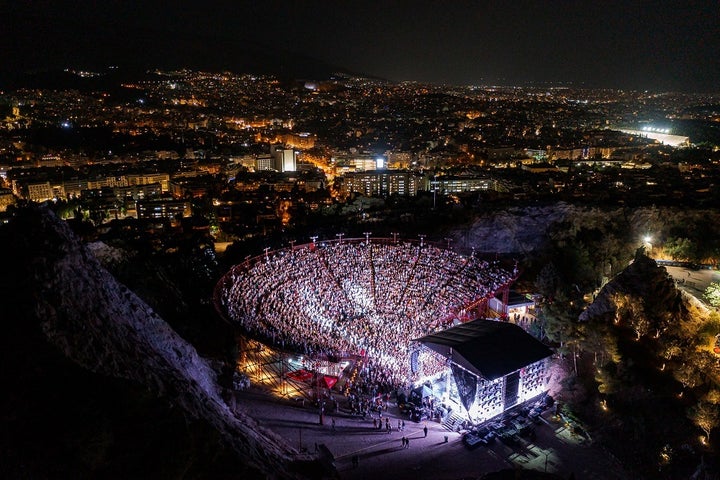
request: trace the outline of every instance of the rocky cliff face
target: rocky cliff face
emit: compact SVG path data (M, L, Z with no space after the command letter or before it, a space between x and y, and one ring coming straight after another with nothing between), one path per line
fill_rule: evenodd
M655 261L642 254L638 254L633 262L624 270L603 287L593 302L580 314L579 321L587 321L591 319L613 319L618 308L614 299L618 294L631 296L638 299L647 299L656 303L668 311L679 311L682 303L682 294L675 286L673 280L669 276L665 268L657 265Z
M550 227L566 219L574 213L575 208L564 204L545 207L515 207L486 213L478 218L468 230L456 233L456 237L460 237L460 241L470 246L474 246L479 252L500 253L519 253L535 251L544 247L548 239L548 231Z
M182 339L134 293L118 282L102 267L89 250L76 239L66 224L47 211L32 210L25 212L10 225L3 227L0 243L5 252L14 252L13 269L4 269L0 285L6 302L17 300L4 322L24 322L11 326L15 335L40 336L64 356L85 369L105 377L125 379L150 394L167 400L175 408L179 408L188 421L201 422L217 433L223 443L244 463L249 464L248 473L271 478L299 478L297 463L312 463L312 459L301 457L281 439L241 412L231 411L224 401L214 373L191 345ZM25 338L13 338L12 342L25 342Z
M522 254L540 250L547 246L550 237L557 229L570 228L578 229L584 226L592 226L599 221L610 222L626 225L630 236L638 239L650 232L659 232L664 222L671 218L676 218L679 213L670 208L660 209L653 207L628 209L622 208L605 208L577 206L561 202L556 204L539 206L510 207L486 212L478 217L469 228L453 232L455 244L468 248L473 247L480 252L507 254Z

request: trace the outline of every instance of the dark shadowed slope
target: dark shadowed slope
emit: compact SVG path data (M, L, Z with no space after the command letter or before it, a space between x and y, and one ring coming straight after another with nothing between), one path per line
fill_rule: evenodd
M309 474L315 462L299 455L281 439L242 413L232 413L224 402L213 372L192 346L180 338L166 323L132 292L116 281L74 236L66 224L45 210L26 210L0 230L0 246L10 260L0 273L0 301L4 331L1 347L3 358L2 380L4 387L0 448L0 476L44 478L78 477L141 478L301 478Z

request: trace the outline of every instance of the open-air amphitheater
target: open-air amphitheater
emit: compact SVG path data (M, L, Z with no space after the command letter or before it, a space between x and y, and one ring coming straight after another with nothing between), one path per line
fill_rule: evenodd
M505 396L504 377L544 358L545 350L536 358L517 358L522 364L492 376L472 363L472 354L463 358L460 344L454 357L437 347L448 339L434 339L433 335L456 332L455 326L489 324L491 329L484 328L485 347L472 347L489 353L499 348L496 356L503 357L517 348L532 351L524 346L524 337L517 341L519 327L502 321L504 313L489 310L489 301L497 296L505 300L516 273L472 254L464 255L428 242L368 237L321 241L265 253L233 267L218 283L215 294L216 307L225 318L237 325L244 334L240 349L239 370L256 382L263 383L282 395L304 395L313 400L332 391L371 397L426 383L459 368L469 374L460 379L459 369L453 376L462 391L472 382L472 405L486 384L496 397ZM457 385L444 391L446 401L450 390L458 397ZM533 393L543 386L538 379L533 386ZM513 405L520 400L516 385ZM422 340L433 337L429 349ZM515 346L501 345L505 341L511 341ZM502 327L499 338L495 327ZM481 320L492 317L497 321Z

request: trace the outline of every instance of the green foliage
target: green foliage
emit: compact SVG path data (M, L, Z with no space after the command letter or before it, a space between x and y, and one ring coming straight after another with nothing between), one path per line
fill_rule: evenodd
M713 388L704 396L703 400L709 403L717 405L720 405L720 390Z
M592 260L586 247L582 244L574 243L568 245L561 249L558 266L564 278L572 285L576 285L583 291L591 290L599 285L599 281L601 277L597 270L596 265Z
M720 424L720 406L714 403L704 401L700 401L697 405L688 411L688 416L706 435L706 439L709 440L711 431Z
M717 212L683 212L668 218L674 219L676 223L668 228L667 240L664 246L666 254L676 259L694 262L709 262L717 264L720 257L720 223Z
M697 333L698 344L710 348L715 344L716 335L720 334L720 315L716 312L712 312L704 322L699 326Z
M533 337L542 340L545 336L544 326L541 321L532 322L529 326L528 331Z
M688 238L670 238L665 244L664 248L666 253L674 260L685 260L694 262L698 261L699 256L698 252L698 248L695 242Z
M712 282L706 289L704 293L704 297L712 306L717 308L720 307L720 283Z
M702 375L696 365L687 360L682 364L673 370L673 377L686 388L691 389L700 384L703 380Z
M595 365L605 365L609 363L616 364L620 363L622 360L619 350L616 335L611 326L604 322L598 321L589 321L585 322L579 322L577 330L581 350L593 354Z
M610 362L596 369L595 380L597 383L598 392L604 395L609 395L617 393L622 387L617 375L617 364Z
M540 294L547 298L554 298L561 283L558 271L553 263L548 263L539 272L535 280L535 288Z
M626 266L632 257L633 243L624 213L624 211L590 212L586 215L556 224L549 232L552 245L551 250L551 257L562 285L569 289L578 289L584 292L591 291L600 286L604 278L608 278ZM547 278L540 278L540 284L547 284ZM572 295L567 290L566 295Z
M682 350L679 344L675 341L664 341L664 346L661 352L661 357L666 360L671 360L678 357L682 354Z
M542 314L545 325L546 335L551 341L561 344L561 347L565 343L576 338L576 330L577 318L571 314L571 305L558 299L552 303L547 303L542 310Z
M686 442L697 434L692 424L682 413L687 408L685 402L707 389L713 380L710 376L716 369L716 359L706 346L720 330L720 315L714 314L703 323L689 316L695 311L683 302L682 297L663 271L643 254L637 255L629 268L628 263L638 245L638 237L621 232L623 223L616 217L618 228L614 229L593 221L552 232L553 249L535 279L536 289L547 296L551 292L553 302L542 309L547 338L559 344L558 353L574 355L580 375L572 377L576 383L583 383L596 398L584 398L575 407L589 406L585 414L601 416L604 421L614 417L615 421L599 428L609 438L626 438L642 444L641 451L657 451L657 441ZM658 239L670 238L670 249L683 260L696 261L706 259L714 240L708 239L712 215L688 221L682 211L676 216L665 216L653 228L632 226L626 231L650 231ZM586 291L601 277L609 277L623 269L610 291L616 292L596 309L597 316L578 322L577 315L582 309L577 296L578 289ZM715 394L715 403L704 397L699 408L693 408L689 418L709 434L720 421L714 416L720 394ZM649 458L625 459L638 465L653 461ZM679 384L683 384L684 396L677 397ZM608 410L601 410L597 405L608 405ZM658 414L667 420L656 422Z

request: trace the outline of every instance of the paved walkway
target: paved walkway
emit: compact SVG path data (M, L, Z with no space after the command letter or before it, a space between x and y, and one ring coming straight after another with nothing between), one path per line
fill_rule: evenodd
M720 271L707 269L693 270L682 267L664 266L672 278L676 280L678 287L702 301L706 303L703 296L705 291L711 282L720 283Z
M392 431L373 429L372 418L365 419L342 412L325 414L323 425L319 424L319 412L288 400L273 399L260 392L251 390L238 394L238 404L263 425L282 435L294 447L313 452L316 444L324 444L335 457L335 465L342 479L374 480L384 478L421 480L420 479L455 480L518 466L525 468L558 473L567 477L574 471L576 478L624 480L628 478L621 467L605 452L574 435L550 416L536 428L536 438L531 442L521 438L518 445L512 448L498 441L487 447L470 450L464 445L460 434L446 431L438 422L416 423L405 419L406 427L402 432L397 431L397 422L400 415L396 407L392 406L388 409ZM401 440L404 435L410 440L409 448L403 448ZM352 458L358 456L358 467L353 467ZM426 424L429 430L426 438L422 429ZM335 418L335 429L331 426Z

